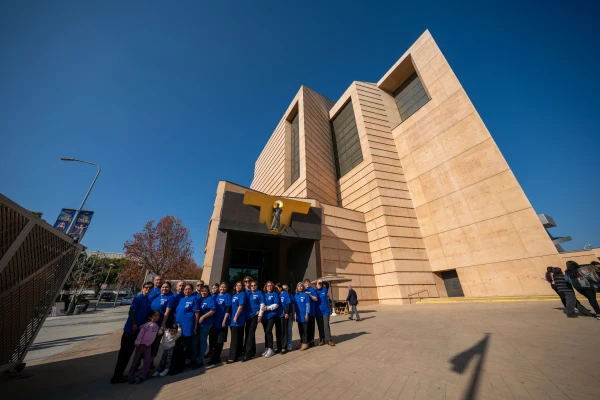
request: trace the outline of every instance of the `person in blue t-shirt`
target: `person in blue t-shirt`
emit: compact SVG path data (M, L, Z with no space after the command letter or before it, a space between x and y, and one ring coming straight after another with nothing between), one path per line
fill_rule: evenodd
M294 319L297 324L301 343L299 350L303 351L309 348L307 341L307 333L308 323L310 316L310 298L304 290L305 290L303 283L299 282L296 288L296 294L294 297L294 302L293 306L294 312Z
M167 307L173 296L171 292L171 282L165 281L161 288L161 294L155 298L151 303L151 310L155 311L159 311L160 315L159 319L157 323L160 328L163 324L164 315L166 311ZM154 364L153 362L158 352L163 335L164 329L158 333L151 347L151 364L150 368L154 370ZM170 328L172 324L168 324L168 328Z
M164 282L161 276L157 275L153 280L153 284L154 286L152 290L148 296L149 301L152 303L156 297L160 296L161 292L161 289Z
M315 317L316 303L318 299L316 291L311 285L310 279L305 279L304 282L305 293L308 295L311 300L310 303L310 314L307 329L307 338L309 347L314 347L315 325Z
M265 335L265 349L262 355L268 358L273 356L275 353L273 349L274 340L273 335L273 326L279 326L279 295L275 289L274 283L270 281L267 281L264 287L264 303L258 315L262 317L262 322ZM280 331L277 340L278 344L280 341Z
M228 285L226 282L221 282L219 289L219 294L215 300L216 311L214 315L214 322L210 332L215 331L215 336L214 353L208 364L212 365L221 363L221 355L224 345L227 341L228 327L231 323L232 301L231 294L227 293Z
M250 319L250 325L247 336L246 342L244 362L248 361L254 357L256 350L255 334L258 323L260 323L262 319L262 315L258 315L264 305L264 297L262 292L258 288L258 283L255 281L251 281L251 292L249 296L249 313L247 317Z
M214 322L214 316L216 309L215 303L212 296L209 293L209 287L205 285L201 290L201 297L199 300L200 311L198 323L198 330L194 342L194 358L196 363L195 368L204 366L203 361L208 345L207 341L210 330Z
M181 299L185 297L184 291L185 285L185 281L182 280L177 283L175 292L168 303L162 321L161 328L165 331L167 325L172 326L176 323L175 319L176 309ZM177 339L169 370L171 375L175 375L183 369L184 364L183 340L181 336Z
M330 313L328 293L328 287L324 284L322 280L318 279L316 283L316 291L318 299L315 311L319 334L319 346L322 346L326 343L331 346L335 346L335 345L331 337L329 319L330 321Z
M211 359L214 355L216 340L217 333L215 330L215 325L210 329L208 341L209 339L209 350L205 357ZM216 300L219 295L220 286L219 283L213 283L210 289L212 299L216 305Z
M294 296L290 292L288 285L283 285L282 288L288 295L290 301L289 310L289 316L287 324L287 350L288 352L293 350L293 318L293 312L295 301Z
M245 276L243 282L244 286L244 290L246 294L246 300L247 302L244 308L245 316L245 323L243 345L243 349L244 354L251 324L251 319L250 314L251 308L249 304L250 296L252 292L251 287L251 283L253 280L253 278L249 276ZM253 354L257 351L254 347Z
M150 311L150 303L147 297L154 287L152 282L146 282L143 286L142 293L137 295L130 306L128 316L121 339L120 349L118 355L113 375L110 381L111 384L123 383L128 381L127 377L123 375L126 367L135 349L135 342L137 335L140 326L147 322Z
M276 330L278 338L277 339L277 352L281 352L281 354L286 354L288 345L288 321L290 320L290 316L291 300L288 292L283 289L284 285L277 283L276 287L279 297L279 330Z
M176 309L176 314L175 318L177 323L181 326L182 332L182 341L183 353L185 357L185 365L189 367L192 363L194 335L195 336L197 332L198 319L200 308L199 303L194 293L192 284L186 284L184 291L185 296L180 299Z
M238 281L235 286L234 294L231 299L232 304L231 311L231 321L230 325L231 335L231 341L229 355L227 363L229 364L235 362L243 353L243 335L246 317L245 306L247 302L247 296L241 281Z

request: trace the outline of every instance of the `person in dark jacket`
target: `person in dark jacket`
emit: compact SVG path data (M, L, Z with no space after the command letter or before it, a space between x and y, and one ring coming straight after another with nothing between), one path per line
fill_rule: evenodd
M355 290L353 290L351 286L348 286L348 295L346 301L349 301L348 302L351 307L351 311L349 319L353 321L353 317L355 313L356 315L356 321L361 321L357 308L358 303L357 294Z
M576 290L585 297L586 297L596 314L596 318L600 321L600 308L596 299L596 295L595 290L592 285L586 277L581 274L579 265L573 261L567 261L566 266L565 275L567 275L574 289Z
M564 307L566 313L566 298L563 292L559 291L556 284L554 280L553 271L552 273L554 267L548 266L544 279L549 282L552 288L559 296ZM575 306L581 314L588 316L592 315L590 311L586 308L575 298ZM569 286L568 282L566 286Z
M577 317L577 314L575 314L574 309L576 300L574 292L571 286L567 284L567 283L561 269L556 267L555 266L552 270L553 281L559 293L561 293L565 296L566 304L566 311L567 317L572 318Z

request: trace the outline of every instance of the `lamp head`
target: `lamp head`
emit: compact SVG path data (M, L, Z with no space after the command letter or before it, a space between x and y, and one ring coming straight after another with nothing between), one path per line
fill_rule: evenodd
M73 158L67 158L61 157L61 160L66 161L77 161Z

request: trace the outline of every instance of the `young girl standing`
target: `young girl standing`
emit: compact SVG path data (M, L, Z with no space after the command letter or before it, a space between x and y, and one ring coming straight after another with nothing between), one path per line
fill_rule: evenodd
M135 346L136 348L133 360L128 375L129 383L140 383L144 381L150 369L151 347L160 329L157 323L160 317L160 311L154 311L149 319L149 321L141 326L137 337L135 341ZM143 356L143 366L137 377L134 376L141 360Z

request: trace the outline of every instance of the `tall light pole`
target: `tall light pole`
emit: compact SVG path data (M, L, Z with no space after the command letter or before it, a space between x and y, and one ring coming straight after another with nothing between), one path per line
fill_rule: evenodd
M97 172L94 179L85 196L81 204L69 226L67 233L70 234L77 219L80 213L83 208L88 197L101 171L100 165L90 162L76 159L72 158L64 158L64 157L60 160L67 161L79 162L97 166Z

